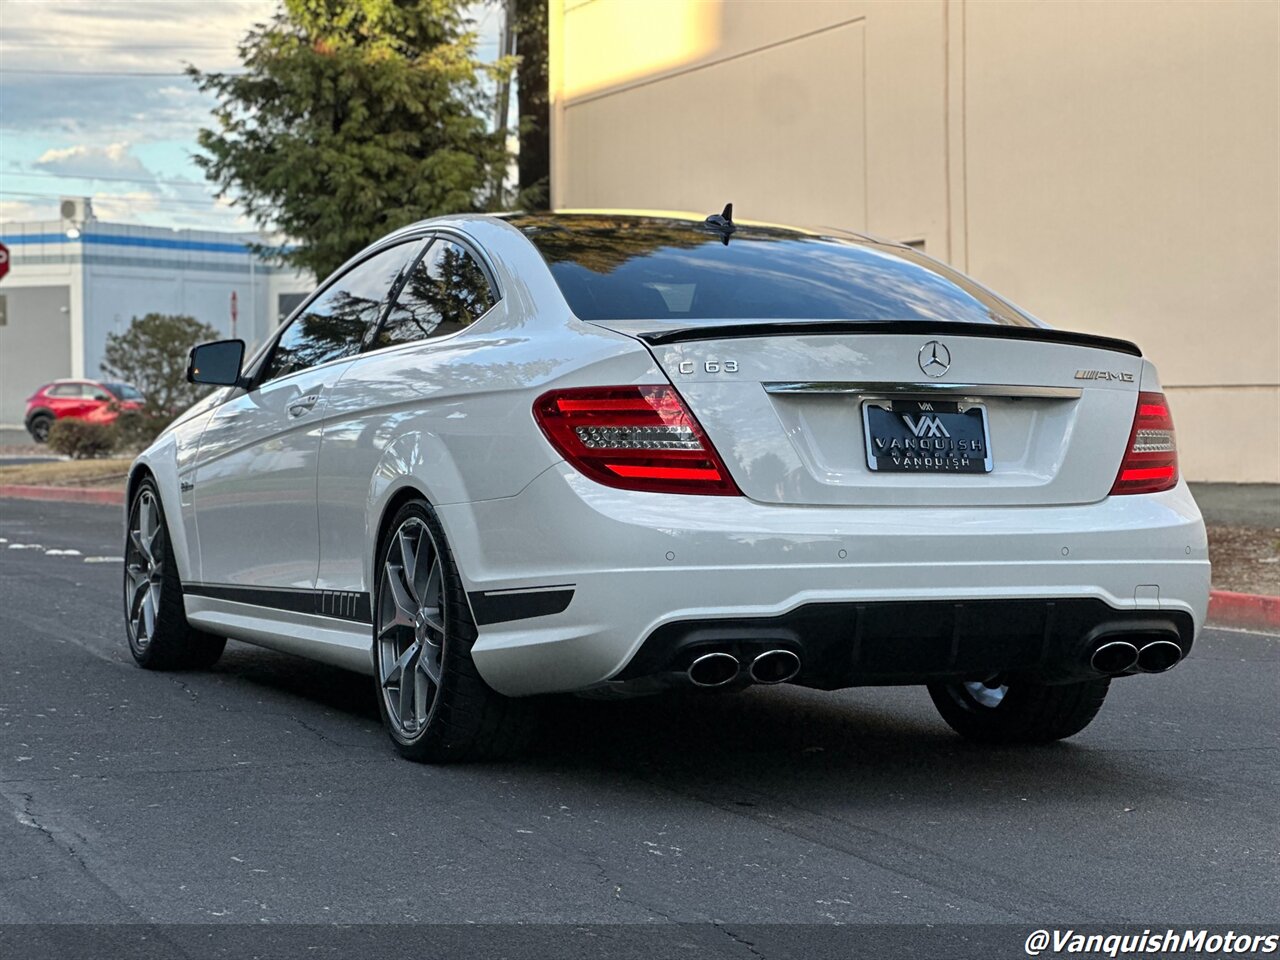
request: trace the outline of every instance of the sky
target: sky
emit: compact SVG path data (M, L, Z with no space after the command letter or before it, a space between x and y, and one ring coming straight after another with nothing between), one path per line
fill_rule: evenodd
M254 24L269 19L278 0L0 0L0 222L56 219L59 197L90 197L98 219L179 228L244 231L255 227L231 205L217 201L192 157L197 151L196 132L211 121L212 99L198 91L182 71L187 62L207 71L237 70L236 45ZM470 10L480 36L478 54L483 60L496 57L500 16L496 4L476 3Z

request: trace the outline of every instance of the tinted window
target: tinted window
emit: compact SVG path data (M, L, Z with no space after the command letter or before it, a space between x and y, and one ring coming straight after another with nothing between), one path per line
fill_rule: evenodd
M720 234L697 222L636 216L553 215L511 218L540 251L575 315L587 320L640 319L704 321L724 319L798 320L951 321L1032 325L1026 317L953 272L911 250L861 240L814 236L790 230L741 226L724 243Z
M292 313L307 297L307 293L280 293L277 299L277 310L278 320L281 324L286 321Z
M495 302L495 296L480 265L466 249L449 241L435 240L412 270L390 311L374 346L380 347L456 333L479 319Z
M136 388L131 385L117 382L108 382L103 385L117 398L121 400L142 400L142 394Z
M335 281L289 324L275 347L262 380L272 380L319 364L349 356L358 352L366 335L379 316L391 287L405 264L417 248L417 242L409 242L388 249L360 263Z

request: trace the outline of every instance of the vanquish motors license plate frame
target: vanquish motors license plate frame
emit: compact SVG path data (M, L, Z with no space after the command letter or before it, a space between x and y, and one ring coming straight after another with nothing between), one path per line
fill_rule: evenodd
M919 474L989 474L993 468L988 415L985 403L970 400L948 401L895 398L867 398L861 405L863 429L868 468L873 472Z

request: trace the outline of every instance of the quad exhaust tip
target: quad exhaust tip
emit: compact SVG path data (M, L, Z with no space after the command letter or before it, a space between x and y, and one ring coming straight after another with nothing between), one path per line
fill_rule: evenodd
M1126 641L1112 641L1101 645L1091 654L1090 663L1094 669L1104 674L1118 674L1130 670L1137 664L1139 657L1139 650L1135 645Z
M720 687L730 683L737 678L740 668L737 658L727 652L712 652L697 657L688 668L687 674L691 682L697 687L710 688Z
M800 658L792 651L780 649L764 652L753 660L749 668L749 673L753 681L760 684L774 684L786 682L797 675L801 666Z
M1182 659L1182 651L1178 644L1168 640L1157 640L1144 645L1138 653L1137 662L1138 670L1148 673L1160 673L1172 668Z

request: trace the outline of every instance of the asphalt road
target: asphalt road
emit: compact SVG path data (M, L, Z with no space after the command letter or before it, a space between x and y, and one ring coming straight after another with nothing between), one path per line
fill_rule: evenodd
M119 601L120 516L113 507L0 501L0 806L0 922L329 923L720 923L906 924L1257 923L1280 920L1280 637L1209 630L1188 662L1167 675L1116 682L1099 719L1070 743L1041 748L980 749L951 735L920 688L851 690L833 695L787 688L613 703L565 701L551 707L548 733L532 755L517 762L442 768L413 765L395 756L380 727L370 680L342 671L237 643L209 673L155 674L134 667L123 639Z

